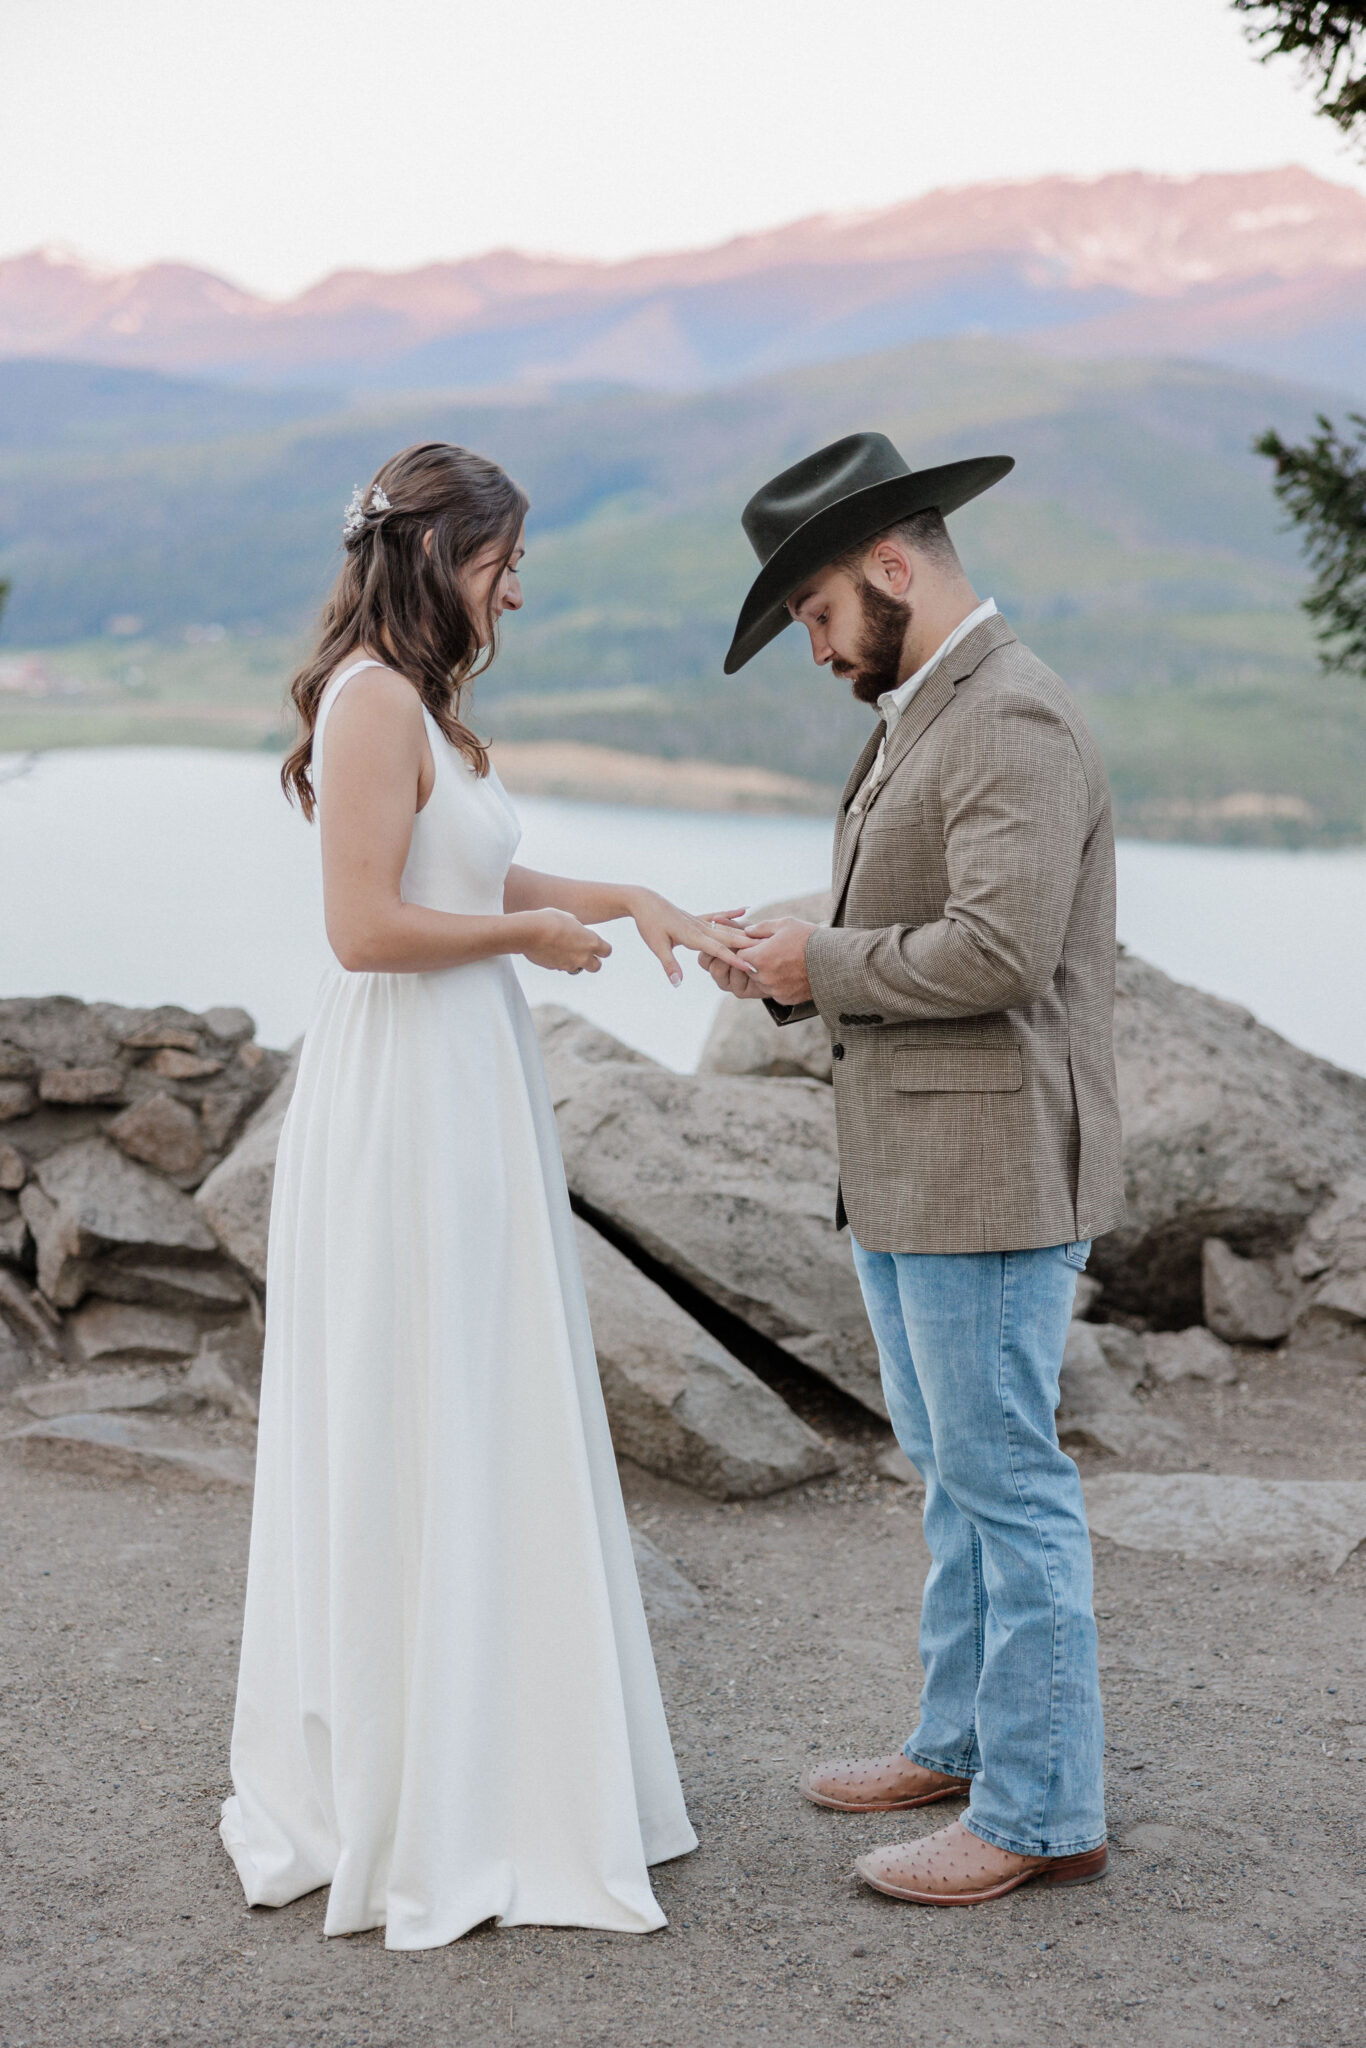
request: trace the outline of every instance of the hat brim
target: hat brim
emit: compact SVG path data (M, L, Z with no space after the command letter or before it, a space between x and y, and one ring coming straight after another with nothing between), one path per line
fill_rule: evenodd
M786 539L762 568L743 603L731 646L724 660L724 674L733 675L792 622L785 603L802 583L838 556L913 514L936 507L945 517L998 482L1014 468L1014 457L992 456L957 461L884 481L852 494L814 514Z

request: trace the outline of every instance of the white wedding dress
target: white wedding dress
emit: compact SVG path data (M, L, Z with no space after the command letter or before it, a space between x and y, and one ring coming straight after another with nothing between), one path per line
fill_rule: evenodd
M337 1935L384 1925L388 1947L417 1949L448 1943L486 1919L646 1932L664 1924L646 1868L695 1848L667 1732L595 1362L553 1113L532 1021L509 957L434 972L393 974L328 970L319 992L279 1150L271 1223L259 1449L229 1797L220 1830L250 1903L278 1906L330 1883L324 1931ZM495 774L479 778L426 712L436 785L414 824L403 898L450 913L497 914L520 826ZM363 661L331 679L317 717L313 771L326 808L325 725L338 694Z

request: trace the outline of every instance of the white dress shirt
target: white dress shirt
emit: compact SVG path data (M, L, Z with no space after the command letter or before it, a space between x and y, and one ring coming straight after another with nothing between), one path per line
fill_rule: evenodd
M851 804L851 810L862 811L882 780L888 741L901 717L913 698L937 667L970 632L998 611L995 601L989 598L978 606L957 625L925 663L895 689L882 693L876 701L885 722L885 730L870 773Z

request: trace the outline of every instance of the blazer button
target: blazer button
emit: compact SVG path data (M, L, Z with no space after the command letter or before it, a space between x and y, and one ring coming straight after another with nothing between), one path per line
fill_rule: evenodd
M842 1060L845 1055L845 1048L843 1044L838 1042L833 1044L831 1049L832 1059L837 1060Z

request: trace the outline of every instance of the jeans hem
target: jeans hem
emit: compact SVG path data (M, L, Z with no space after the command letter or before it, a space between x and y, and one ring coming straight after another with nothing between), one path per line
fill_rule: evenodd
M980 1761L975 1755L967 1761L946 1760L915 1750L908 1745L903 1747L903 1754L910 1761L924 1768L947 1776L963 1778L971 1777L980 1766Z
M984 1842L1015 1854L1031 1857L1063 1857L1088 1853L1103 1846L1108 1838L1106 1833L1048 1846L1038 1841L1006 1836L984 1824L969 1812L962 1817L961 1826Z

